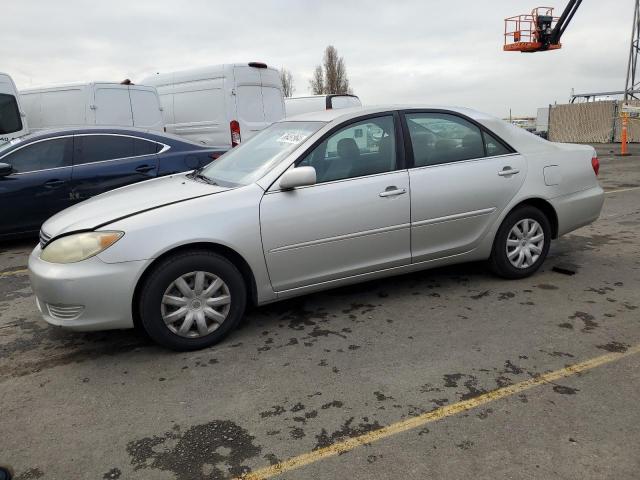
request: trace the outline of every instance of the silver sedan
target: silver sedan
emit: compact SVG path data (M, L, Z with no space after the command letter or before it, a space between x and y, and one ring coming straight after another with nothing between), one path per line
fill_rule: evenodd
M40 242L29 258L30 279L45 321L75 330L121 329L141 325L157 343L176 350L200 349L218 342L240 321L248 304L260 305L319 290L454 263L485 260L497 275L514 279L532 275L545 260L551 240L598 219L603 203L603 191L597 182L598 162L593 147L550 143L491 116L467 109L416 107L381 107L322 111L276 123L201 170L153 180L105 193L61 212L43 224Z

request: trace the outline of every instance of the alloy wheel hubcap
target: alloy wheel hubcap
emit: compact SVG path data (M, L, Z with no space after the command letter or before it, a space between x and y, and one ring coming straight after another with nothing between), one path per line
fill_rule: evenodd
M542 227L536 220L530 219L522 219L513 226L508 235L506 245L506 251L507 257L510 263L517 268L524 269L531 267L539 259L544 247L544 233Z
M180 336L190 338L199 338L207 335L218 329L228 316L231 304L231 296L227 284L220 278L210 272L196 271L182 275L171 283L164 293L161 304L161 312L162 318L169 330Z

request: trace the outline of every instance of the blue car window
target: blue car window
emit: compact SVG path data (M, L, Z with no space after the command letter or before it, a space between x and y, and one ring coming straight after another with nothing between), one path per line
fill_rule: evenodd
M71 165L71 155L73 140L71 137L40 141L23 147L6 156L2 161L10 164L16 173L23 173L67 166Z
M74 164L76 165L130 157L134 156L134 138L125 136L109 135L99 135L81 135L75 137L75 147Z
M157 153L159 150L159 144L155 142L150 141L141 139L134 139L134 156L148 155Z

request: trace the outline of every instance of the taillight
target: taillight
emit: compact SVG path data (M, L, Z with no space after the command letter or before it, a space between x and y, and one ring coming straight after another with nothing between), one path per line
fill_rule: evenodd
M207 155L213 160L215 160L219 158L222 154L222 152L214 152Z
M598 176L600 167L599 160L597 157L593 157L591 161L591 164L593 169L596 176Z
M240 144L241 140L240 127L239 122L235 120L230 121L231 141L232 147L234 147Z

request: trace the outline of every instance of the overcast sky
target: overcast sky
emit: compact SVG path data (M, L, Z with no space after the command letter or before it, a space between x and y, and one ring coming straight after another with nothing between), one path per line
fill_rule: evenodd
M419 103L468 106L506 117L511 107L514 115L532 115L537 107L568 100L572 87L577 91L623 90L632 22L633 0L585 0L564 36L562 51L529 54L502 52L504 17L530 11L540 0L489 0L299 1L117 0L90 2L79 0L3 0L0 52L0 69L13 77L19 88L77 81L139 79L148 74L211 64L263 61L274 67L284 66L293 72L297 96L309 93L309 79L327 44L333 44L344 58L353 90L367 104L392 103ZM549 0L559 14L568 0Z

